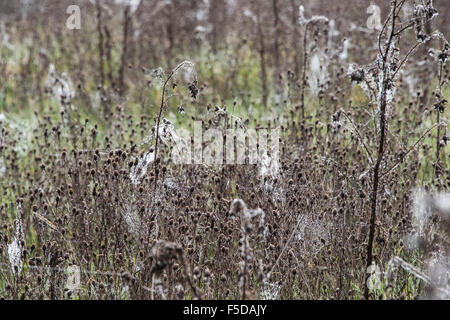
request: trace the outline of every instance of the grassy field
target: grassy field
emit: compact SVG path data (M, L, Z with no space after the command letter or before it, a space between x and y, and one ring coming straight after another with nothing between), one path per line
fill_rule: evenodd
M210 4L207 22L199 18L203 1L143 3L136 7L105 1L77 1L81 9L81 29L66 28L68 1L45 1L24 18L12 11L0 24L0 115L0 297L6 299L396 299L449 298L450 149L448 115L448 32L432 33L444 25L449 13L441 2L437 19L429 2L419 11L401 11L413 1L398 1L382 6L384 29L350 28L348 21L356 13L349 11L336 19L336 25L322 5L311 2L301 10L298 3L273 0L256 4L252 0L233 5L224 0ZM203 155L203 161L178 163L172 155L183 145L193 156ZM225 162L226 151L237 156L239 146L244 147L243 164ZM250 139L252 130L267 138L267 147ZM227 130L240 133L232 143L222 143ZM258 161L251 163L251 142L257 145ZM203 140L195 144L197 124L201 124ZM208 163L206 158L219 156L219 163ZM345 50L345 39L353 46Z

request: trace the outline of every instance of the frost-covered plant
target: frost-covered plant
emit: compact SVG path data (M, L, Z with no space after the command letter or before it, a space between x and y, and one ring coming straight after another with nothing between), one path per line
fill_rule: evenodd
M139 6L141 2L141 0L114 0L116 4L120 5L124 5L129 7L130 13L131 15L135 13Z
M302 257L303 256L316 255L323 249L326 244L328 240L327 227L324 222L310 215L306 214L302 214L299 218L300 222L295 238L299 244Z
M275 282L273 283L267 281L263 281L263 289L261 293L261 299L266 300L276 300L278 297L281 290L281 286L280 284Z
M306 84L306 71L308 63L308 58L309 56L308 49L312 47L308 45L308 33L310 28L315 28L316 32L320 31L322 29L328 30L329 26L329 19L324 16L313 16L308 19L305 18L304 13L304 7L300 4L298 11L298 23L303 26L304 30L303 41L303 62L301 84L300 105L303 120L305 116L304 96ZM326 82L326 79L319 78L322 76L327 76L327 61L326 56L322 53L316 53L313 57L310 67L312 67L311 71L312 79L310 79L310 85L312 85L312 90L313 94L318 93L318 88L323 81ZM326 63L324 65L320 66L321 61Z
M22 220L23 213L21 200L18 200L17 205L17 216L15 224L15 231L14 238L12 243L8 244L8 254L11 270L14 275L18 276L22 270L23 264L22 258L24 250L24 244L25 238L23 229Z
M329 21L329 19L327 17L323 16L319 16L315 15L310 18L309 19L305 18L304 12L305 10L303 5L300 5L298 9L299 13L298 14L298 20L301 25L306 25L312 23L316 23L323 22L328 23Z
M309 87L312 95L317 96L321 89L326 89L327 83L329 81L329 77L328 68L329 60L326 54L317 48L312 55L310 61L310 74L308 79L309 83Z
M131 181L134 185L139 185L141 181L145 175L147 171L148 166L155 160L155 155L154 151L148 151L141 156L136 165L134 165L130 168L130 172L129 176Z
M71 80L65 72L60 75L57 73L54 65L50 64L47 77L45 81L45 85L46 91L59 101L61 106L61 111L66 111L66 107L70 104L71 100L75 97L75 92L73 84Z
M160 135L160 129L159 131L162 116L166 107L165 94L166 96L167 85L171 79L175 78L182 75L182 80L185 81L187 88L190 92L192 98L196 99L199 92L197 87L198 83L197 78L197 74L195 70L195 65L191 61L185 60L179 64L173 69L169 75L164 81L162 89L161 98L161 102L156 122L156 128L158 128L156 131L155 143L154 158L157 159L158 151L158 146ZM155 187L156 187L158 175L158 169L155 165Z
M395 256L389 261L387 273L387 281L393 281L399 266L416 277L422 280L429 288L426 298L437 299L450 299L450 253L449 249L450 231L450 193L431 193L421 189L416 189L413 193L412 205L413 215L413 231L407 236L408 250L419 249L424 253L425 262L423 271L422 271L408 263L399 257Z
M239 242L240 246L240 254L242 259L239 263L240 270L239 279L239 287L242 294L242 299L246 299L248 296L248 267L252 262L254 258L253 250L250 241L250 235L253 230L253 224L252 219L259 216L259 221L258 230L260 230L262 234L264 242L265 242L267 231L265 224L265 214L263 210L259 208L257 209L249 209L246 204L242 199L234 199L231 204L230 209L230 214L239 217L241 225L240 229L241 231L241 237Z
M138 237L140 236L141 226L141 218L140 218L134 205L132 204L127 204L125 208L122 213L122 216L128 228L128 230L133 236Z
M172 143L176 148L180 148L176 155L182 157L178 159L174 159L174 161L182 162L182 160L187 156L183 153L189 145L185 139L182 136L178 135L173 124L170 120L163 118L159 127L153 126L150 134L142 141L141 146L148 143L157 137L166 145ZM148 152L143 153L138 160L134 158L134 162L131 162L129 177L134 185L139 185L146 173L149 165L155 161L155 155L156 153L152 147Z

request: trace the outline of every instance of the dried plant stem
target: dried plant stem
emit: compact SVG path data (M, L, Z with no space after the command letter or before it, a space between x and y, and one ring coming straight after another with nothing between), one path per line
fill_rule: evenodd
M439 165L440 155L440 127L439 125L437 129L436 144L436 167L437 169ZM441 60L439 67L439 77L438 81L439 91L439 97L441 100L442 94L442 79L443 67L443 63ZM438 125L440 121L440 112L439 108L437 108L436 113L436 121Z
M300 70L300 66L299 55L297 54L298 50L297 39L300 38L299 35L299 30L297 21L298 19L296 12L297 14L297 7L296 2L295 0L291 0L292 22L294 27L292 34L292 42L295 46L294 62L295 66L294 73L297 78Z
M304 33L303 44L303 63L302 68L301 89L301 93L300 102L302 118L303 120L305 117L304 94L305 90L306 82L306 71L308 59L308 53L306 48L307 44L307 37L308 29L311 23L307 23L305 27Z
M114 86L113 71L112 52L111 37L111 33L106 23L103 27L106 39L105 42L105 51L106 60L108 68L108 74L107 76L110 86Z
M157 159L158 146L159 138L159 129L161 120L161 116L162 116L165 103L165 99L164 101L165 96L166 86L173 74L173 71L170 76L166 79L163 85L162 95L161 99L161 103L157 119L156 129L155 152L154 158L155 160L155 182L154 186L156 191L157 184L158 172L158 165L159 163Z
M352 125L358 137L366 152L369 158L370 163L373 165L373 159L372 154L367 147L363 140L362 136L354 123L351 119L351 118L347 116L346 112L342 109L341 110L342 113Z
M279 24L279 13L278 0L273 0L272 2L274 18L274 22L273 27L275 32L274 33L274 54L275 66L277 67L277 71L275 75L276 79L277 80L275 80L278 86L280 85L280 69L279 71L280 63L280 46L279 35L280 31Z
M103 87L105 79L104 68L103 60L104 52L103 42L102 21L102 11L100 3L100 0L96 0L97 18L97 29L99 40L98 49L99 47L99 60L100 80L100 85Z
M372 265L373 259L373 245L375 233L376 223L377 199L380 175L379 177L381 163L383 160L384 148L386 137L387 116L386 112L387 106L387 92L390 79L386 73L388 58L392 52L391 46L395 31L396 16L395 13L397 6L397 0L394 0L392 4L391 21L391 28L385 51L382 57L382 70L383 68L382 89L379 103L380 111L380 134L377 157L373 172L372 190L370 199L371 205L371 212L368 243L367 249L366 270ZM369 299L369 293L368 278L366 274L364 285L364 295L365 299Z
M265 60L266 50L264 40L264 36L262 26L261 17L258 4L256 4L257 25L257 29L259 44L260 67L261 68L262 94L262 103L265 108L267 105L268 94L267 79L267 75L266 64Z
M297 223L289 238L283 248L281 252L271 269L267 274L267 275L266 279L269 280L273 272L281 259L281 258L292 240L293 240L295 234L299 227L302 220L299 218Z
M246 286L247 268L247 235L245 229L244 232L244 239L243 243L244 249L243 247L244 257L244 261L243 259L244 264L243 269L243 273L242 278L243 276L242 291L242 300L245 300L246 296Z
M155 165L155 182L154 186L156 191L156 189L158 176L159 169L158 171L159 163L157 157L158 148L159 140L159 131L161 120L161 119L165 105L165 97L166 89L167 85L170 80L184 65L189 64L193 64L189 61L183 61L176 67L172 70L170 74L165 80L163 84L162 92L161 97L161 101L160 108L158 114L156 128L155 151L154 149L155 155L154 153Z
M119 89L121 94L123 94L125 90L124 83L124 73L126 66L127 51L128 45L127 46L128 40L127 42L128 37L129 29L131 22L130 7L128 6L127 5L124 11L124 17L123 38L122 52L121 61L121 66L119 72Z
M379 176L382 177L388 174L400 164L406 157L417 145L427 134L437 126L439 127L439 123L437 123L435 124L424 132L421 136L402 156L398 161L383 173Z
M180 252L179 257L180 263L183 267L183 274L185 279L188 283L196 298L201 299L202 297L200 289L194 284L191 278L191 272L190 272L188 263L186 263L186 260L182 252L181 254Z

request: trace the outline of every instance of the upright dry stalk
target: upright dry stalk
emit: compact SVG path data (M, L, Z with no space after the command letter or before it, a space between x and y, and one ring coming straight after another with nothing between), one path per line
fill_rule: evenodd
M169 82L176 73L184 67L188 66L191 68L195 67L191 61L185 60L175 67L164 81L162 89L160 109L159 110L157 120L156 129L155 151L154 155L155 163L155 189L156 189L159 170L158 169L159 165L159 161L157 159L158 146L159 138L159 134L161 119L165 105L165 95L168 82ZM190 91L193 98L196 98L198 91L197 86L196 88L197 82L196 75L194 74L193 82L188 84L188 88Z
M388 38L384 52L382 55L382 64L380 72L382 72L381 78L379 81L382 83L380 95L378 103L379 107L379 113L380 133L377 156L373 172L373 178L371 195L370 199L371 205L371 213L369 235L367 250L366 269L372 265L373 259L373 245L376 223L376 218L377 196L379 184L380 172L380 166L383 160L384 149L386 137L386 129L387 121L386 117L387 97L388 86L392 80L389 76L388 63L388 58L391 57L393 49L392 42L394 41L395 29L395 25L397 17L396 13L397 7L397 0L394 0L391 5L391 14L390 12L391 25ZM369 294L368 277L366 275L364 291L364 298L368 300ZM384 30L384 27L379 36L380 39Z
M324 16L313 16L308 19L305 18L304 13L304 7L300 5L299 10L299 24L304 25L303 48L303 61L301 83L301 92L300 103L302 118L303 120L305 117L304 94L306 85L306 71L308 60L307 44L308 36L308 32L311 25L316 25L319 23L323 23L328 24L328 18Z
M298 43L297 39L301 38L300 37L300 34L298 24L297 7L298 7L295 0L291 0L292 22L293 27L292 36L292 41L294 48L294 72L297 78L300 71L300 62L299 55L296 53L300 50L298 50Z
M440 151L440 124L437 128L436 145L436 169L439 165ZM442 74L443 64L441 61L440 65L439 76L439 94L441 97L441 91L442 87L441 84ZM440 112L439 108L437 108L436 113L436 123L438 123L439 124L440 120Z
M281 77L280 54L280 38L279 40L281 30L279 20L280 20L279 15L279 5L278 0L273 0L272 3L274 19L273 29L274 35L274 42L273 46L274 54L274 79L276 87L276 94L280 97L278 101L282 99L282 88Z
M373 259L373 247L376 229L377 211L377 197L380 183L380 179L383 175L380 170L383 159L385 147L387 141L386 132L388 124L388 105L393 101L397 76L404 66L408 59L420 46L439 34L431 36L425 35L421 32L421 27L436 15L436 11L432 6L432 2L427 2L426 6L416 7L412 23L401 24L396 28L402 6L405 4L406 0L393 0L391 4L391 11L378 36L379 57L374 64L377 70L378 91L377 102L379 117L379 132L378 151L376 160L373 170L372 188L370 198L371 212L367 251L366 266L366 271L372 265ZM398 59L399 50L396 44L402 33L415 26L418 42L411 47L402 59ZM368 281L369 275L366 274L364 289L364 298L369 299L369 286ZM384 50L382 44L382 36L387 33Z
M159 111L157 119L156 129L155 150L154 156L155 162L155 183L154 185L156 190L158 174L159 173L158 166L157 154L158 150L159 132L160 124L163 111L165 104L165 97L166 87L168 82L172 77L174 73L174 71L171 72L171 73L164 82L163 85L161 97L161 102Z
M97 29L99 40L98 48L99 50L99 66L100 80L100 84L103 88L105 79L104 70L103 58L104 54L103 40L102 23L102 11L100 3L100 0L96 0L97 20Z
M275 68L278 72L276 74L277 79L279 79L280 50L279 47L279 34L280 30L279 25L279 15L278 0L273 0L272 3L273 7L274 21L274 26L273 24L274 30L274 56Z
M106 23L103 27L106 39L105 40L105 51L106 61L108 68L108 75L107 75L110 86L114 86L113 71L112 53L111 34L110 30L107 25Z
M262 103L265 108L267 106L268 92L267 79L266 60L265 62L266 56L266 51L264 39L264 35L262 27L261 16L260 8L258 4L254 3L256 12L256 20L257 34L259 47L258 49L260 61L261 78L262 84Z
M303 39L303 62L302 69L301 86L300 105L301 109L302 119L306 118L305 117L304 96L305 89L306 83L306 70L308 59L308 53L306 48L307 46L307 37L308 29L311 23L307 23L305 27Z
M443 40L442 50L438 56L439 63L438 86L438 91L436 95L438 102L434 106L436 110L436 123L438 124L437 128L436 145L436 171L439 176L440 172L440 157L441 141L440 143L441 138L440 113L444 112L447 101L442 94L442 90L443 86L446 81L445 77L443 77L443 73L445 62L446 62L449 48L448 46L448 42Z
M121 64L119 72L119 88L120 94L123 94L125 89L124 84L124 74L125 66L127 62L126 60L127 56L127 42L129 31L129 29L131 22L130 6L126 5L124 12L124 19L123 36L122 53L121 60Z

